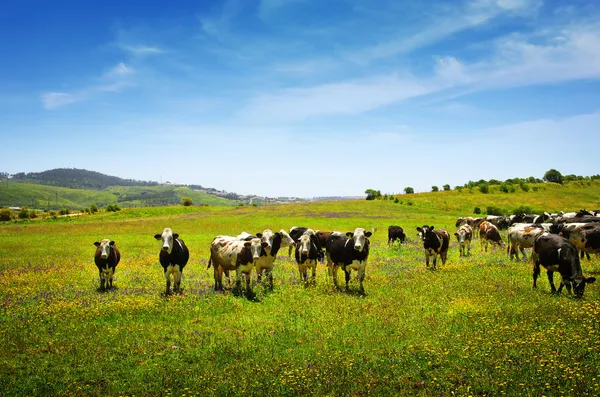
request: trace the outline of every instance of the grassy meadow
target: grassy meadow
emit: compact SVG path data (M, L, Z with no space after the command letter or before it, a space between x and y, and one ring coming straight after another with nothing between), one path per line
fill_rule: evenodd
M66 219L26 221L0 225L0 395L191 396L195 395L438 396L600 396L600 284L589 285L582 300L567 295L553 296L543 271L536 290L532 289L532 264L510 260L504 250L494 248L485 254L475 239L470 257L460 259L454 238L446 265L434 272L425 268L424 255L416 239L416 226L427 224L453 232L457 216L472 215L473 207L497 206L508 210L521 205L552 211L600 208L600 185L552 186L533 192L508 194L455 191L398 196L402 204L389 201L324 202L263 207L172 207L138 208ZM254 300L213 291L212 269L206 270L210 242L217 234L257 233L266 228L287 230L294 225L323 230L352 231L356 226L374 230L365 284L366 297L357 296L358 284L353 273L350 293L335 291L323 265L319 264L316 286L306 287L300 283L296 264L281 250L276 262L274 292L258 284L253 273ZM184 273L182 295L163 296L165 281L158 260L159 244L152 236L170 226L186 243L192 255ZM114 239L122 253L113 291L100 294L93 242L104 238ZM407 244L387 247L387 226L400 224L408 234ZM600 274L600 259L582 262L585 276Z

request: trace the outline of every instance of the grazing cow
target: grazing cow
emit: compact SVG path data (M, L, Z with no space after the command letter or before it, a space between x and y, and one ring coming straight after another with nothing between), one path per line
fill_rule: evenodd
M533 250L535 254L535 262L533 268L533 287L536 288L536 282L540 272L540 265L547 269L547 274L552 293L560 293L564 285L571 294L571 286L573 282L573 289L576 297L583 297L586 284L591 284L597 280L593 277L587 278L583 276L579 258L576 247L568 240L561 236L547 233L543 233L535 240ZM553 280L553 274L556 270L560 273L562 279L558 291L556 289Z
M171 228L165 228L161 234L156 234L154 238L163 242L159 256L159 260L164 270L164 274L166 279L166 288L165 293L167 296L170 292L171 282L171 275L173 275L174 281L174 292L180 292L180 286L183 270L189 259L189 251L183 240L179 239L179 235L173 232Z
M501 238L498 228L494 225L487 221L483 221L479 227L479 234L482 248L486 253L488 246L488 242L494 245L503 246L504 244Z
M296 244L295 257L300 275L301 280L308 284L308 269L312 269L312 282L315 283L316 277L317 260L322 256L322 252L319 246L318 236L314 234L303 234Z
M252 238L248 241L240 240L235 237L227 236L216 236L210 244L210 256L207 269L212 265L214 269L215 291L223 290L222 277L223 273L232 270L236 270L236 291L240 291L242 274L245 274L246 284L246 291L247 295L251 295L250 282L250 274L256 263L260 258L266 256L265 248L267 243L261 241L259 237Z
M436 270L437 255L439 254L444 265L446 263L450 237L449 233L443 229L434 229L434 226L426 226L416 228L422 241L425 250L426 266L429 267L429 259L432 254L433 256L433 263L432 270Z
M400 243L404 243L405 241L406 236L404 231L402 227L398 226L393 226L393 225L388 227L388 244L390 244L399 239Z
M100 281L100 288L103 292L107 288L113 288L113 277L116 267L120 260L121 255L119 249L115 246L115 242L108 239L103 239L99 242L94 242L96 249L94 260L99 271Z
M471 244L473 233L472 227L467 224L462 224L454 235L458 238L457 239L459 246L459 256L461 257L466 256L470 256Z
M337 275L337 271L341 266L345 273L346 290L349 291L349 283L351 270L356 270L358 273L358 277L360 285L360 294L364 294L363 282L365 277L365 270L369 254L370 246L369 238L373 233L367 232L362 228L356 228L354 232L349 232L344 235L340 233L332 233L326 243L327 263L329 274L333 279L334 285L338 288Z
M545 232L544 228L538 225L534 224L517 223L508 229L507 246L507 252L509 253L511 261L515 256L518 261L519 259L518 251L522 252L523 259L526 260L525 248L532 248L535 240L538 236Z

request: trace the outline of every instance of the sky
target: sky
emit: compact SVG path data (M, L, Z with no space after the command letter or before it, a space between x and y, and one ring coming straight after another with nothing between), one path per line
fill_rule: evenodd
M600 158L597 154L600 120L600 2L593 0L560 1L540 0L474 0L458 1L334 0L118 1L65 1L3 0L0 11L0 172L38 172L55 168L82 168L125 178L201 185L243 194L305 197L362 195L367 188L399 194L409 185L418 193L448 184L453 187L472 180L541 176L549 169L586 176L600 173Z

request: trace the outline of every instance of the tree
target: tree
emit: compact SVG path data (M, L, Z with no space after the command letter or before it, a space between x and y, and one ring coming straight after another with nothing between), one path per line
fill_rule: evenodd
M438 186L432 186L432 192L438 192L439 190Z
M489 186L487 182L484 182L479 184L479 188L480 192L484 194L488 194L489 192Z
M450 190L450 186L449 184L445 184L444 186L443 184L443 189L444 191L448 191Z
M544 181L562 184L563 182L563 177L561 173L555 169L550 169L544 174L543 179Z
M378 190L370 189L366 189L365 192L365 194L367 194L366 200L373 200L381 197L381 192Z
M189 206L193 205L193 201L192 199L188 197L184 197L183 200L183 205L185 206Z
M414 193L414 189L411 187L405 187L404 190L405 194L412 194Z

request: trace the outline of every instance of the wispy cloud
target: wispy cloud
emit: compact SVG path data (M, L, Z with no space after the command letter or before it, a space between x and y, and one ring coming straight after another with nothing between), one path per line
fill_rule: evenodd
M152 46L138 45L120 45L121 48L135 55L145 55L160 54L165 52L164 50L157 47Z
M122 62L110 69L110 70L107 74L108 77L118 77L130 75L135 73L135 71L133 68L126 65Z
M85 93L79 93L75 94L60 92L49 92L43 93L40 97L44 108L49 109L54 109L66 105L82 101L86 99Z

